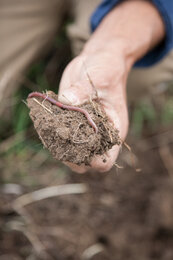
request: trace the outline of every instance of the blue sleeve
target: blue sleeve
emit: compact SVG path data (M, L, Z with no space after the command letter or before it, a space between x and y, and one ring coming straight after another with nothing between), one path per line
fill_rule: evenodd
M165 24L166 36L163 42L161 43L149 52L142 58L138 61L136 62L135 67L146 67L151 66L155 64L161 60L172 48L173 50L173 0L151 0L151 1L156 7L160 13ZM97 8L91 18L91 27L92 31L94 31L106 14L119 3L123 1L124 0L104 0L101 5Z

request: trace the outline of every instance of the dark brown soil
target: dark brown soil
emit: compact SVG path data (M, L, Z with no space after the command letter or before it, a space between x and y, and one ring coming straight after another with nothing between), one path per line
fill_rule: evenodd
M39 103L36 102L35 98L28 98L27 102L30 109L30 116L34 124L34 126L43 144L51 153L53 157L59 160L63 161L70 162L80 165L83 163L86 165L89 165L93 156L98 155L102 155L107 151L112 148L113 145L120 145L120 139L118 134L118 130L115 129L109 121L103 110L101 106L98 102L94 101L90 103L83 104L81 107L88 111L88 112L98 128L98 133L96 133L86 118L81 112L71 111L66 109L62 109L52 104L48 101L40 98L36 98ZM49 90L48 95L57 100L58 96ZM105 159L103 155L103 163Z
M33 172L33 174L40 175L40 179L47 175L47 185L78 183L85 183L88 187L88 191L84 194L60 196L36 202L24 208L32 220L32 224L28 224L10 208L10 203L17 197L13 195L5 195L1 193L0 216L0 259L7 260L23 260L27 259L40 260L87 260L85 259L97 260L173 260L173 188L172 177L168 175L167 170L162 162L157 148L151 148L152 143L148 143L151 147L144 152L136 150L142 171L143 172L137 173L125 163L125 168L117 172L115 168L106 174L102 174L95 172L82 175L76 174L69 171L62 179L58 165L47 164L40 168L40 172ZM38 256L33 249L34 247L26 237L27 231L39 239L45 249L46 255ZM102 250L89 258L85 258L87 250L91 253L91 247L99 245ZM57 170L56 181L53 182L52 166ZM122 159L126 157L126 153L122 153ZM14 230L18 226L20 230ZM173 148L170 144L170 149ZM7 204L9 208L7 211Z

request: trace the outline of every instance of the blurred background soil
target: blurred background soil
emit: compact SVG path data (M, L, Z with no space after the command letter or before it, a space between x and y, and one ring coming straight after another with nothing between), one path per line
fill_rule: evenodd
M43 60L35 64L24 78L21 87L11 99L7 101L7 114L11 113L10 121L7 116L0 118L0 255L0 260L19 260L23 259L32 260L38 259L73 260L89 259L94 260L144 260L148 259L167 260L173 260L173 134L173 101L172 97L173 87L173 82L168 85L165 90L154 96L129 105L130 123L130 129L127 142L132 149L133 154L124 146L117 162L121 169L116 166L108 173L102 173L92 172L82 175L74 173L60 163L52 159L50 155L42 146L34 130L28 114L28 108L22 100L26 100L28 93L34 90L41 91L48 89L58 92L58 85L63 69L72 57L69 43L63 28L48 56ZM50 198L45 197L49 195L47 190L43 191L45 199L38 199L43 188L69 184L84 184L85 190L80 194L68 194L59 196L55 194ZM37 191L37 199L35 200L32 191ZM68 186L64 186L64 190L68 190ZM23 198L22 194L29 194Z

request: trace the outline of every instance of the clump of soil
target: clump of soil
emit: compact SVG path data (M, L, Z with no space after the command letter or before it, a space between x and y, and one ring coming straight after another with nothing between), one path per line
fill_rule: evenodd
M52 104L47 100L42 101L44 99L37 97L36 98L27 98L28 107L30 108L30 116L34 124L34 126L43 144L51 153L54 158L62 161L71 162L81 166L82 162L86 165L90 164L92 158L96 155L102 155L115 145L120 145L121 143L118 130L114 128L103 110L101 105L96 100L82 105L81 108L86 109L98 128L98 134L88 122L87 118L81 112L62 109ZM58 96L51 91L47 92L48 96L58 101ZM107 162L106 161L103 155L103 162Z

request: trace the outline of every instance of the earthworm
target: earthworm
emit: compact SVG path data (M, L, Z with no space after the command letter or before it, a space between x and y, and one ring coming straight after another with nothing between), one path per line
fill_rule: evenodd
M57 101L54 99L50 97L43 93L37 92L33 92L28 95L28 98L36 97L40 97L44 99L49 101L51 103L63 109L71 110L73 111L77 111L83 113L87 119L90 125L92 126L96 133L98 133L98 128L90 116L88 112L84 109L76 106L67 105L60 103L62 102Z

